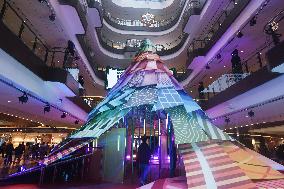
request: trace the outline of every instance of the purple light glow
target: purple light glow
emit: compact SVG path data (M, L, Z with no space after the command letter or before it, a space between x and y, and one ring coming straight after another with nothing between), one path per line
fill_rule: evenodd
M155 160L158 160L160 158L157 156L153 156L154 161Z

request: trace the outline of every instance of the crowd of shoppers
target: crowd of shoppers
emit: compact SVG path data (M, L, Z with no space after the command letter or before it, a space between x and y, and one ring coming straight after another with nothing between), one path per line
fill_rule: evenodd
M16 164L20 163L21 160L35 160L42 159L49 154L51 150L54 146L49 145L49 143L42 142L41 144L37 143L34 144L28 143L25 144L24 142L20 143L19 145L14 148L13 144L9 141L8 143L4 142L0 147L0 153L2 157L4 160L4 165ZM14 154L14 158L13 160L13 156Z

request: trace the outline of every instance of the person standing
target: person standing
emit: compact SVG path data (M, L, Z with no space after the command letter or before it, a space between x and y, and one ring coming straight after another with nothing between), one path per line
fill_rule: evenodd
M138 149L137 159L139 166L140 179L140 183L141 185L145 185L146 183L149 170L149 163L151 156L151 151L149 145L145 142L147 142L147 139L145 135L143 138L142 136L142 142Z
M26 143L24 151L24 161L29 159L30 153L30 147L28 143Z
M12 163L12 156L14 148L12 143L10 142L12 141L9 141L6 147L5 154L6 152L6 156L5 163L3 164L8 165L11 163Z
M20 163L21 155L21 144L20 144L13 150L15 151L15 155L14 159L13 164L16 164Z
M2 142L4 143L1 145L1 150L2 158L5 158L6 144L6 142Z
M242 66L241 62L241 58L239 56L238 51L236 48L232 53L231 64L232 62L232 73L235 74L243 74Z
M200 99L204 100L205 98L203 91L204 90L204 86L203 82L199 82L198 88L199 98Z

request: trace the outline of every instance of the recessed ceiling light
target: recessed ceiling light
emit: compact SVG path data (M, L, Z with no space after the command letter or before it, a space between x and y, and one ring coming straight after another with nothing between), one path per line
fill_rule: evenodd
M249 117L247 114L245 117Z
M8 104L9 103L12 101L8 100Z
M212 79L212 77L209 78Z
M226 68L225 64L224 67L225 68Z
M244 51L241 51L242 54Z

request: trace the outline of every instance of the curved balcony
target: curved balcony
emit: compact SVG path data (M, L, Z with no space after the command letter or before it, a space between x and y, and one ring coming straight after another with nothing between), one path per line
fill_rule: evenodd
M126 52L135 52L139 49L142 40L136 39L127 39L125 42L121 41L114 41L109 39L102 33L100 29L97 29L97 32L100 43L105 49L111 52L118 54L123 54ZM174 40L168 43L162 44L157 44L155 45L156 49L158 55L163 56L168 55L174 53L180 49L182 47L186 40L188 36L188 34L184 33L183 34L179 36Z
M104 10L103 16L105 24L108 27L112 27L116 29L117 31L121 31L128 32L127 34L134 34L133 32L137 31L152 32L160 32L167 31L167 33L172 32L171 28L175 29L180 23L184 26L185 26L188 19L190 15L196 15L200 14L201 11L206 2L206 0L182 0L179 4L178 8L174 10L171 11L176 13L175 14L168 18L164 20L156 20L153 24L149 25L144 24L141 20L132 20L117 18L112 16L111 13ZM140 33L136 33L137 36ZM165 33L161 34L159 35L164 35ZM117 32L120 33L124 33L122 32Z
M117 0L109 0L114 4L120 7L135 8L142 8L159 9L164 9L170 6L174 3L174 0L123 0L125 1Z
M147 25L140 20L132 20L117 18L112 16L111 13L104 10L103 16L105 21L110 25L116 28L121 30L142 31L157 32L166 30L174 26L178 21L182 13L184 7L186 3L186 0L182 0L179 4L179 7L173 11L175 14L168 18L163 20L155 20L153 24ZM197 7L199 6L200 2L198 1L192 1L190 6Z

